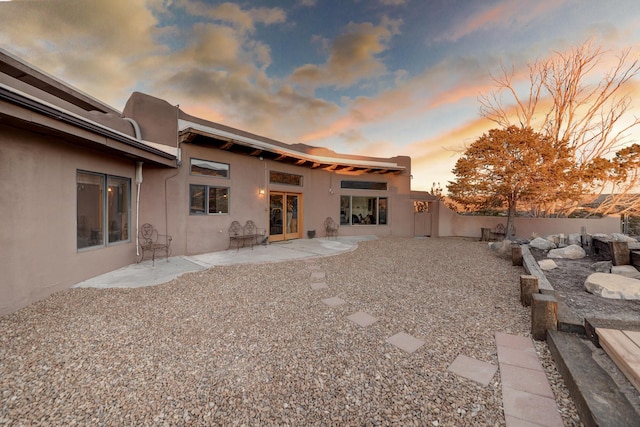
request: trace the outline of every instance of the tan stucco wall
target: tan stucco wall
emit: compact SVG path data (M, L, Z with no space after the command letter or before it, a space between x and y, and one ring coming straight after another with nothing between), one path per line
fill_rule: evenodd
M162 232L172 235L172 255L190 255L228 249L229 243L228 230L232 221L236 220L243 224L248 220L253 220L259 228L268 229L269 217L268 200L270 192L297 193L301 195L302 204L299 223L301 238L306 238L308 230L316 230L316 237L324 237L323 223L328 215L339 221L340 195L389 196L389 225L340 226L339 235L411 236L413 231L412 203L409 199L410 175L409 169L401 175L340 175L333 172L312 169L234 153L213 148L185 143L181 145L182 155L182 167L178 170L161 169L144 166L140 202L140 223L150 222ZM189 184L229 187L230 214L202 215L189 215ZM189 170L190 158L195 158L230 164L230 179L192 175ZM340 179L374 181L385 181L389 183L389 191L340 190ZM276 171L301 175L303 179L303 187L269 183L269 171ZM410 159L402 158L408 169ZM261 188L265 188L265 194L259 194Z
M0 125L0 136L2 147L0 154L0 193L2 197L0 204L0 271L0 314L10 312L83 280L136 261L134 241L78 252L76 236L76 170L83 170L126 177L134 179L135 167L133 161L112 158L104 155L82 150L59 139ZM131 196L135 202L135 191Z
M591 234L598 233L612 234L620 232L620 218L616 216L597 219L559 218L534 218L516 217L514 223L516 231L516 237L529 239L534 235L542 236L552 234L561 234L580 233L582 226L586 227L587 232ZM506 226L506 217L484 216L469 216L459 215L442 204L439 204L438 213L438 236L443 237L453 236L458 237L481 237L481 228L493 228L500 223Z

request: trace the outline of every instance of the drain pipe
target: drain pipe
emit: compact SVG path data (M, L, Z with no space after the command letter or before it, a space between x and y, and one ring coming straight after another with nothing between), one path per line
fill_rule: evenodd
M136 234L135 238L136 242L136 254L139 258L140 253L139 252L139 241L138 237L139 233L139 222L140 200L140 194L141 184L143 180L142 170L143 162L139 161L136 164L135 182L137 186L136 205Z

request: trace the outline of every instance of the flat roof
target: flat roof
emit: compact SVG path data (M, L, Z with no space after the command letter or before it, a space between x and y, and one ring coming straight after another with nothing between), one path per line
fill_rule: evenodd
M215 146L216 148L257 157L267 158L277 161L315 169L320 169L350 172L360 172L384 174L401 174L406 168L397 163L382 159L360 158L356 156L340 156L320 155L297 150L283 143L271 142L265 138L243 132L233 132L231 128L223 129L179 118L178 126L181 142L198 143Z

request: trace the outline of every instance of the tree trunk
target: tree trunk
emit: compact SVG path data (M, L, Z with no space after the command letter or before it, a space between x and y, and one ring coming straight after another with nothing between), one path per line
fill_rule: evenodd
M516 202L515 198L510 198L508 201L508 213L507 220L506 235L505 239L509 240L513 240L515 233L515 226L514 221L516 214Z

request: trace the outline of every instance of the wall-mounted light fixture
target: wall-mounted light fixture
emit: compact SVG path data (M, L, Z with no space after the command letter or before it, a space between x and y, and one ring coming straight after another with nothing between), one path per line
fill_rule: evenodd
M265 193L265 190L262 188L259 189L259 194L262 195L266 194Z

